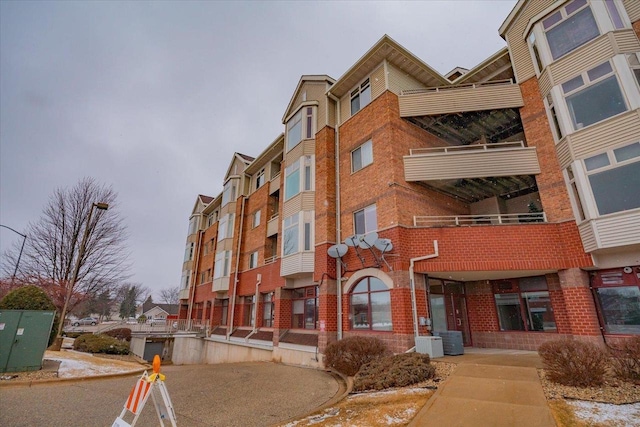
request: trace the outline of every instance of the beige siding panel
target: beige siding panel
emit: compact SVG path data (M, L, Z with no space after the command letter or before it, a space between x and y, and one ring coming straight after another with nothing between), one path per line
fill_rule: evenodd
M566 138L560 142L556 145L557 156L562 169L566 168L573 161L571 152L569 142L567 138Z
M405 117L442 114L470 111L477 111L507 108L520 107L524 105L519 85L515 84L491 85L476 87L465 87L405 95L399 97L400 116Z
M595 231L592 224L592 221L586 221L579 225L579 231L585 252L591 252L597 249L598 245L597 244Z
M635 110L620 115L613 119L607 120L602 123L594 125L575 133L567 136L574 159L581 159L605 150L610 147L633 142L638 140L640 135L640 110Z
M324 98L326 99L320 100L317 109L316 128L316 132L323 128L323 127L327 125L327 100L325 96Z
M315 209L315 192L311 191L306 191L302 193L302 210L306 211L310 211Z
M525 4L521 12L505 35L508 43L511 56L517 81L522 82L534 76L535 72L531 56L525 39L526 35L523 33L532 17L537 15L553 4L555 0L534 0Z
M387 64L388 76L387 75L388 81L389 90L399 96L403 90L426 88L426 86L405 72L396 67L389 63Z
M303 154L309 156L315 155L315 139L310 139L312 140L303 140L302 144L303 148Z
M276 177L272 178L272 179L269 183L269 193L270 195L274 193L280 189L281 178L281 174L278 174Z
M382 94L385 90L385 84L384 67L382 63L377 69L372 72L370 77L371 91L371 96L372 100L376 98Z
M640 2L637 0L623 0L624 5L631 22L636 22L634 21L640 20Z
M285 164L282 169L282 173L284 172L284 168L298 160L298 159L304 155L304 141L297 145L291 150L285 154L284 158L285 160Z
M540 76L538 81L540 93L541 93L543 98L547 96L551 89L553 85L552 84L551 77L548 68L540 75Z
M337 109L335 101L332 100L328 100L328 125L334 127L335 127L336 123L336 109Z
M235 213L236 211L236 201L232 201L234 202L229 202L229 203L220 208L220 212L218 218L221 218L229 213Z
M621 53L626 53L637 52L640 48L640 42L637 37L634 30L622 30L613 33L614 41L617 47L616 52Z
M280 275L285 277L301 273L309 272L313 272L313 259L314 253L298 253L281 258L281 268ZM311 257L311 266L309 266L309 254Z
M179 293L178 299L181 300L188 299L190 295L189 288L184 288L180 290Z
M341 123L340 121L339 125L343 123L351 117L350 108L350 93L348 93L340 99L340 117Z
M610 58L615 54L610 37L606 34L599 37L595 40L585 45L550 65L549 70L552 85L560 84L569 79L574 77L583 70L589 69L601 63Z
M267 224L267 237L273 236L274 235L278 233L279 226L280 220L279 216L269 220Z
M404 156L404 163L405 177L406 181L426 181L444 179L476 178L484 177L540 174L540 168L535 147L528 147L512 150L496 150L462 153L454 153L431 155Z
M283 206L282 219L286 218L302 210L302 194L304 193L300 193L284 202Z
M595 221L598 236L600 243L600 248L611 248L623 246L640 244L640 211L637 210L629 213L623 213L612 217L600 218Z
M216 253L218 253L224 251L231 251L233 248L233 238L226 238L217 243L216 249Z

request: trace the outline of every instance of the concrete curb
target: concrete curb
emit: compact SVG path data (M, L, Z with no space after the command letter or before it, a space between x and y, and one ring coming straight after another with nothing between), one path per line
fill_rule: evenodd
M0 388L5 387L29 387L41 385L50 385L56 383L61 383L80 382L129 376L138 375L152 368L150 364L147 367L125 372L107 374L90 376L66 378L52 378L37 380L11 381L13 380L0 381Z

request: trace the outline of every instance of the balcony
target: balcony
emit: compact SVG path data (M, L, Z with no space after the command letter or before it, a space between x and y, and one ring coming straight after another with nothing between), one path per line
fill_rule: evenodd
M467 215L445 216L414 216L414 227L433 227L456 226L485 225L503 225L512 224L535 223L547 222L546 216L544 212L537 212L533 213L492 214Z
M410 156L404 156L405 181L429 181L453 179L496 177L506 176L533 175L540 173L540 167L535 147L528 147L522 142L506 142L502 143L453 146L410 150Z
M304 276L314 272L314 268L315 256L314 252L300 252L281 258L280 275L287 278L304 277Z
M187 300L189 297L189 288L187 287L180 290L179 293L178 299L181 300Z
M279 225L279 215L280 214L276 213L272 215L267 224L267 237L270 237L278 233Z
M510 80L502 80L466 85L450 86L422 89L404 90L399 97L400 117L407 117L426 116L475 111L481 111L514 108L518 108L524 105L521 92L519 86Z
M228 277L224 277L218 278L213 280L212 289L213 292L228 292L229 289L230 277L226 276Z

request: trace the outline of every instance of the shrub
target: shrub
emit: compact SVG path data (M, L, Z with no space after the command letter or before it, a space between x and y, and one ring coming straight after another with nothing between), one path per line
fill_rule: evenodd
M63 336L70 338L77 338L85 333L83 332L74 332L66 331L68 332L63 332L62 335Z
M129 354L129 344L104 334L100 334L96 335L92 334L84 334L74 340L74 350L92 353L119 354Z
M623 380L640 384L640 336L636 336L629 339L626 339L621 349L612 349L612 358L611 363L614 374L619 378Z
M568 339L559 339L544 343L539 347L538 352L541 358L547 375L550 380L565 385L583 387L600 385L603 383L608 361L607 355L603 348L595 344L587 342Z
M25 310L33 310L54 311L54 321L49 338L48 345L52 344L56 336L59 325L59 317L55 306L49 296L39 287L31 285L27 285L15 289L8 293L0 302L0 309Z
M131 340L131 329L129 328L118 328L104 332L104 334L115 338L120 340L130 342Z
M384 343L379 338L355 336L342 339L342 340L330 343L325 350L325 367L332 368L341 373L348 376L352 376L356 374L362 365L380 357L390 354Z
M435 375L435 367L430 364L430 359L429 355L416 353L406 353L392 356L384 357L373 360L362 366L354 378L353 391L378 390L394 387L402 387L418 383L434 377Z

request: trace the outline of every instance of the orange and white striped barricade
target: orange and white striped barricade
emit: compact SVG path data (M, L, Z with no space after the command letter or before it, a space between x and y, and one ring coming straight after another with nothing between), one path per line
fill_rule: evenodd
M171 427L176 427L176 417L171 400L164 382L165 376L160 373L160 357L156 355L153 362L153 375L148 375L146 370L135 384L127 400L121 413L116 419L111 427L134 427L150 395L151 396L161 426L164 426L164 420L167 419L171 422ZM124 420L128 412L133 415L133 419L130 424ZM156 397L156 393L159 393L162 400L163 406L161 407L160 403Z

